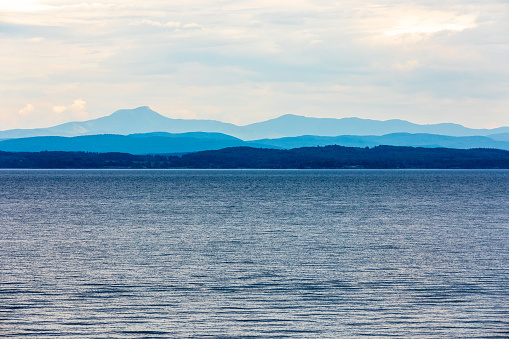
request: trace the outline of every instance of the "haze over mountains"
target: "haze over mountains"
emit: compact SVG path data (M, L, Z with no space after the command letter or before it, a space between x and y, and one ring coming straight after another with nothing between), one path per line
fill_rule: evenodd
M110 134L70 137L51 136L11 139L0 141L0 150L14 152L66 151L79 151L104 153L109 152L120 152L134 154L161 154L184 153L206 150L216 150L228 147L248 146L257 147L267 147L267 145L259 145L255 142L246 142L240 139L224 134L218 133L192 132L177 134L173 134L162 132L156 132L152 133L126 135L114 135Z
M260 148L292 149L291 148L337 145L352 147L372 147L380 145L426 147L431 148L442 147L462 149L479 148L491 148L509 150L509 141L497 141L484 136L462 137L456 137L427 134L419 134L397 133L380 136L358 136L348 135L335 137L311 136L290 137L271 139L263 139L252 141L244 141L238 138L219 133L193 132L177 134L159 132L155 133L125 135L113 135L109 134L72 137L64 137L54 136L11 139L0 141L0 150L10 152L70 151L100 152L121 152L133 154L165 154L186 153L207 150L217 150L228 147L246 146Z
M211 120L176 119L168 118L152 110L147 105L133 109L120 110L108 116L83 122L71 122L48 128L28 129L20 129L0 131L0 139L19 138L38 136L72 136L106 134L116 134L125 135L139 133L162 132L175 133L198 132L211 132L222 133L245 140L251 140L267 138L293 137L305 135L330 136L349 135L382 135L392 133L424 133L455 136L484 136L500 133L509 133L509 127L504 127L493 129L471 129L457 124L447 123L428 125L420 125L402 120L391 120L383 121L355 118L344 118L340 119L326 118L312 118L287 114L274 119L242 126Z
M135 109L118 111L108 116L83 122L72 122L48 128L11 130L0 132L0 144L0 150L14 152L65 151L114 152L138 154L186 153L204 150L215 150L227 147L248 146L260 148L280 148L284 149L309 146L341 145L355 147L372 147L381 145L462 148L493 148L509 150L509 126L493 129L471 129L460 125L447 123L430 125L420 125L401 120L378 121L374 120L354 118L333 119L329 118L311 118L293 115L285 115L278 118L243 126L211 120L170 119L153 111L148 107L144 106Z

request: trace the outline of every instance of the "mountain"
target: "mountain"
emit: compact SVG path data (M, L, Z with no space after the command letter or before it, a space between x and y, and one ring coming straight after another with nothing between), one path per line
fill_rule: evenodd
M492 134L488 135L488 137L494 140L503 141L508 141L509 143L509 133L498 133L496 134Z
M482 148L489 148L509 150L509 141L504 141L494 140L488 137L482 136L456 137L450 136L420 133L416 134L404 133L392 133L387 135L377 136L373 135L369 136L364 136L346 135L334 137L318 136L309 136L289 137L273 139L265 139L257 140L256 143L270 147L276 147L288 149L292 148L333 145L339 145L351 147L372 147L382 145L424 147L441 147L461 149Z
M17 129L0 132L0 139L32 137L35 136L68 136L66 137L85 135L112 134L126 135L137 133L162 132L174 133L197 132L212 132L223 133L231 135L239 135L243 129L235 125L212 120L174 119L168 118L152 110L148 106L144 106L134 109L125 109L117 111L110 115L100 118L82 122L71 122L48 128L28 129Z
M347 135L334 137L318 136L305 136L247 141L220 133L194 132L175 134L163 132L154 132L141 134L121 135L92 135L73 137L63 137L53 136L10 139L0 141L0 150L11 152L69 151L101 152L120 152L134 154L158 154L185 153L208 150L216 150L228 147L248 146L258 148L274 148L288 149L302 147L337 145L352 147L373 147L381 145L422 147L432 148L441 147L461 149L486 148L509 150L509 141L498 141L484 136L456 137L428 134L393 133L381 136L361 136Z
M312 118L288 114L277 118L257 123L242 126L211 120L173 119L166 117L144 106L133 109L126 109L117 111L111 115L96 119L82 122L71 122L48 128L7 130L0 132L0 139L8 139L41 136L63 136L68 137L86 135L111 134L127 135L137 133L163 132L174 133L197 132L213 132L227 134L245 140L252 140L266 138L295 137L305 135L333 136L344 135L373 135L378 136L393 133L423 133L456 136L483 136L509 133L509 127L504 127L493 129L471 129L460 125L448 123L429 125L420 125L402 120L391 120L383 121L355 118L344 118L340 119L326 118Z
M109 152L120 152L134 154L160 154L183 153L207 150L215 150L228 147L245 146L279 148L275 146L258 145L257 143L247 143L240 139L225 134L215 133L194 132L178 134L173 134L161 132L154 133L125 135L111 135L111 134L70 137L51 136L11 139L4 140L0 141L0 150L11 152L68 151L75 152L79 151L104 153Z
M472 129L456 124L446 123L427 125L419 125L407 121L394 119L395 120L380 121L367 119L353 118L344 118L340 119L328 118L312 118L288 114L280 117L262 122L251 124L246 126L251 130L256 131L264 131L269 135L269 138L282 137L291 137L305 135L330 136L347 135L383 135L393 133L423 133L456 136L473 136L480 135L484 136L489 134L509 132L509 127L504 127L493 129Z

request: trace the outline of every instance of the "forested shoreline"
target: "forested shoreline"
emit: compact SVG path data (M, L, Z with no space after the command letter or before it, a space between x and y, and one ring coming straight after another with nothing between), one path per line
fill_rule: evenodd
M488 169L509 169L509 151L494 149L462 149L383 146L359 148L333 145L320 147L305 147L286 150L245 147L234 147L211 151L204 151L179 155L134 155L126 153L59 152L0 152L0 168L7 169L106 169L110 168L147 169L187 168L194 169L235 169L242 168L265 169L344 169L348 168L383 169Z

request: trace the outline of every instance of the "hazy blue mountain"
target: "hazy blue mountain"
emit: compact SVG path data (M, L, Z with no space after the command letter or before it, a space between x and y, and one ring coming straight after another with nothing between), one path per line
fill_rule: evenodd
M229 147L242 146L265 147L254 143L247 143L237 138L218 133L209 133L195 132L180 134L160 133L138 134L130 135L126 136L122 135L94 135L88 136L66 137L53 136L12 139L0 141L0 150L12 152L68 151L103 152L121 152L135 154L158 154L183 153L207 150L215 150Z
M258 131L262 130L269 134L269 138L280 137L288 137L306 135L333 136L344 135L383 135L393 133L425 133L442 135L461 136L487 135L496 133L509 132L509 127L503 127L495 129L471 129L457 124L447 123L428 125L420 125L402 120L395 120L380 121L367 119L353 118L344 118L340 119L328 118L313 118L287 114L275 119L248 125L251 130Z
M433 147L441 147L462 149L479 148L491 148L509 150L509 142L497 141L485 136L470 136L458 137L443 135L420 133L416 134L400 133L396 133L380 136L376 136L374 139L381 144L389 144L395 146L410 146Z
M339 145L351 147L372 147L380 145L427 147L442 147L463 149L478 148L493 148L509 150L509 141L502 141L494 140L488 137L481 136L459 137L419 133L420 134L400 133L394 133L381 136L363 136L345 135L336 137L310 136L289 137L274 139L263 139L255 141L259 144L289 149L291 148L333 145Z
M114 134L125 135L137 133L162 132L176 133L195 132L212 132L223 133L231 135L239 135L245 133L243 128L232 124L211 120L175 119L168 118L152 110L146 106L133 109L126 109L117 111L110 115L100 118L82 122L71 122L48 128L30 129L19 129L0 132L0 139L13 138L19 138L37 136L69 136L108 134Z
M141 133L131 134L128 136L135 138L141 138L162 137L178 139L185 138L192 138L200 140L207 140L211 139L218 140L226 140L238 142L244 140L225 134L221 133L209 132L193 132L179 133L157 132L151 132L149 133Z
M442 147L462 149L477 148L493 148L509 150L509 141L498 141L484 136L462 137L456 137L428 134L393 133L381 136L359 136L347 135L334 137L318 136L309 136L289 137L273 139L263 139L252 141L246 141L227 135L219 133L193 132L178 134L174 134L163 132L125 135L100 135L69 137L36 137L4 140L0 142L0 150L14 152L63 151L112 152L122 152L134 154L152 154L183 153L207 150L215 150L227 147L246 146L261 148L282 148L289 149L294 148L333 145L339 145L351 147L372 147L380 145L427 147Z
M509 141L509 133L499 133L495 134L492 134L488 135L488 137L494 140L503 141Z
M341 135L383 135L393 133L422 133L457 136L464 136L504 134L509 133L509 127L503 127L495 129L470 129L460 125L448 123L429 125L420 125L401 120L380 121L367 119L353 118L334 119L330 118L314 118L292 115L285 115L278 118L243 126L211 120L171 119L157 113L145 106L134 109L120 110L108 116L83 122L71 122L48 128L7 130L0 132L0 139L20 138L38 136L71 136L109 134L127 135L137 133L164 132L174 133L197 132L213 132L227 134L245 140L252 140L266 138L293 137L304 135L336 136Z

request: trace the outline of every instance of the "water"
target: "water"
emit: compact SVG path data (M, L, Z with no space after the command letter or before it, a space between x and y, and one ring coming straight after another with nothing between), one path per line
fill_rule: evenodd
M0 171L0 336L46 338L332 338L379 337L418 338L509 338L509 171L355 171L70 171Z

